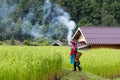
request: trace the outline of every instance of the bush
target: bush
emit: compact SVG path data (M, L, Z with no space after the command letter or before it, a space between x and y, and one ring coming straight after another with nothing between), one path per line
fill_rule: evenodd
M10 45L15 45L15 39L13 35L12 35L10 39Z
M30 45L33 46L39 46L39 43L35 42L31 42Z
M50 39L43 39L45 38L39 40L39 44L42 46L46 46L50 45L51 41Z
M32 42L28 40L24 40L23 43L23 45L32 46L39 46L39 43L35 42Z
M27 40L24 40L23 43L23 45L31 46L31 41Z
M2 45L2 42L0 40L0 45Z

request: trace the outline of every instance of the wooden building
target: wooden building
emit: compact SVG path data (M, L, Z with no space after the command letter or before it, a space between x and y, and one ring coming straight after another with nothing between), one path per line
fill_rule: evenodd
M61 41L57 40L55 41L50 45L55 46L62 46L63 44Z
M115 48L120 49L120 27L79 27L77 31L75 33L72 38L73 40L77 40L78 44L79 45L77 45L79 49L83 49L94 48Z

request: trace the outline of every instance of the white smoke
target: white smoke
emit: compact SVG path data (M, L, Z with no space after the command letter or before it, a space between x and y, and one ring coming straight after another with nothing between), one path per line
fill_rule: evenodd
M37 21L36 23L33 27L31 31L31 35L34 36L36 37L34 38L40 38L44 36L41 31L42 29L42 25L41 27Z
M33 26L31 22L34 18L34 11L33 11L30 9L28 13L23 19L23 21L21 26L23 34L31 34L31 29L32 31Z
M44 5L47 11L45 11L46 13L44 17L44 20L46 20L46 19L50 14L51 18L51 22L49 23L52 23L52 26L55 26L54 29L55 27L56 29L56 25L61 24L65 27L66 27L68 31L67 40L68 38L68 42L70 45L70 41L72 37L72 29L73 31L76 25L74 21L72 20L71 19L70 14L67 12L66 12L61 8L55 4L52 4L49 0L45 0L45 5Z
M49 0L45 0L43 8L43 15L44 13L43 17L42 24L44 24L46 20L46 19L50 14L52 6L52 4Z
M20 26L22 26L22 30L23 34L31 34L32 25L30 21L26 20L23 20L23 24Z
M35 16L34 11L30 10L29 11L29 12L26 16L25 18L30 21L32 21L33 20Z
M42 24L36 23L36 24L32 26L31 30L31 33L29 34L35 37L35 38L39 38L44 36L49 37L51 37L55 35L56 34L64 35L62 34L62 30L60 30L60 28L60 27L68 30L67 39L69 44L72 36L72 31L75 27L76 25L74 21L72 20L71 19L70 14L62 9L61 7L56 4L51 3L49 0L45 0L44 3L44 7L43 5L42 9L38 9L37 11L39 11L39 10L43 11L42 22ZM30 32L30 31L28 31L30 28L30 27L29 28L29 29L27 28L28 26L31 26L30 22L34 19L34 16L35 12L33 11L29 11L29 13L28 13L23 21L23 26L22 24L23 28L24 33L25 32L27 31L28 32L26 33ZM45 27L44 24L46 24L46 21L48 26L49 24L49 28L47 32L46 33L42 33L43 28ZM57 30L58 28L59 28L59 30ZM58 26L61 25L63 26Z
M10 4L8 4L8 0L0 0L0 24L2 31L1 30L0 34L5 34L5 37L2 38L6 39L6 36L10 36L9 37L14 34L15 34L18 29L19 25L16 23L15 22L13 19L14 17L13 16L15 12L17 7L17 3L14 3L14 2Z
M75 27L76 26L74 21L72 20L70 20L70 18L69 14L65 13L67 14L61 15L63 16L58 16L57 18L61 24L62 24L67 27L68 31L67 40L68 38L68 42L70 45L70 41L72 36L72 31Z
M17 27L18 24L19 24L23 34L28 34L35 37L36 38L46 37L51 38L55 36L57 36L57 38L62 38L66 33L65 34L62 32L64 28L64 30L68 30L68 33L66 39L67 37L68 43L69 43L71 39L72 35L72 29L73 31L76 25L74 21L72 20L71 19L70 14L63 9L59 6L56 4L50 2L50 0L46 0L44 1L44 5L43 5L38 8L30 7L28 11L29 12L22 15L18 16L18 22L17 21L15 22L12 17L13 14L16 10L17 4L15 3L12 4L14 5L8 5L6 1L6 0L3 1L1 1L0 6L0 18L2 25L7 26L12 26ZM41 12L43 14L42 17L37 17L38 12ZM39 18L41 20L35 20ZM46 26L47 25L49 26Z
M17 5L15 4L11 6L8 5L6 1L7 0L4 0L2 4L1 3L0 12L0 19L2 19L2 20L7 18L10 17L13 12L15 12Z

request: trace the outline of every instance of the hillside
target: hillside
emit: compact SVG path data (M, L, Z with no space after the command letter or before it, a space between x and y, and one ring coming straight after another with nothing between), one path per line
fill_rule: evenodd
M70 0L25 0L0 0L0 41L10 40L10 39L13 35L17 41L24 42L22 41L27 40L37 42L33 39L40 38L49 40L51 40L46 42L50 42L58 39L64 42L68 42L67 41L66 39L70 40L72 35L76 30L79 26L112 26L112 27L116 26L120 26L120 1L118 0L74 0L76 1Z

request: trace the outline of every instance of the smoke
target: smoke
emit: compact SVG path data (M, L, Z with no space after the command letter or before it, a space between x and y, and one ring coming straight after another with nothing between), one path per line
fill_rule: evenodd
M11 13L12 15L14 11L15 13L16 7L18 5L15 4L11 6L8 5L6 1L7 0L4 0L2 4L0 6L1 6L0 9L0 20L3 20L10 17L11 15Z
M49 17L51 11L52 5L52 4L49 0L45 0L43 8L43 15L44 13L43 17L42 24L44 24L47 18L48 17Z
M28 14L24 17L22 21L23 21L22 26L21 24L23 34L31 34L31 31L33 27L32 22L34 18L34 10L30 9L29 10Z
M18 4L14 3L11 5L7 4L7 0L2 0L4 1L0 1L0 23L1 33L0 31L1 36L4 35L3 37L4 39L8 37L5 36L9 36L13 34L14 32L15 34L15 30L17 29L18 24L13 21L12 16L14 13L16 9L17 5Z
M29 8L28 12L26 14L20 15L19 14L17 22L14 21L12 17L17 9L19 3L16 3L16 2L11 5L8 5L6 0L5 0L2 2L1 0L0 5L0 20L1 24L5 27L11 27L15 28L18 27L18 23L22 31L22 34L28 34L35 37L35 38L39 38L44 37L49 38L60 39L64 37L66 33L65 29L66 30L68 31L67 37L66 37L68 41L68 43L70 42L72 35L72 29L73 31L76 25L74 21L72 20L71 19L70 14L63 9L59 6L56 4L52 3L48 0L45 0L43 4L44 5L35 6L38 8L35 8L31 6ZM40 12L41 13L42 17L37 16ZM65 32L63 32L64 30Z
M73 31L76 25L74 21L72 20L71 19L70 14L67 12L66 12L61 8L55 4L52 4L49 0L45 0L44 7L44 13L43 22L44 24L48 16L49 18L49 15L51 19L50 23L54 29L55 28L57 27L55 26L60 24L63 25L64 28L67 28L68 32L67 38L68 40L69 45L70 43L70 42L72 35L72 29Z
M34 36L36 37L34 38L40 38L44 36L41 31L42 30L42 26L40 26L38 22L33 26L33 27L31 31L31 35Z
M66 28L67 26L68 31L67 40L68 38L68 42L70 45L70 41L72 36L72 31L75 27L76 26L74 21L69 19L71 18L70 17L68 13L64 13L64 15L60 16L57 17L57 18L61 24L63 24Z

